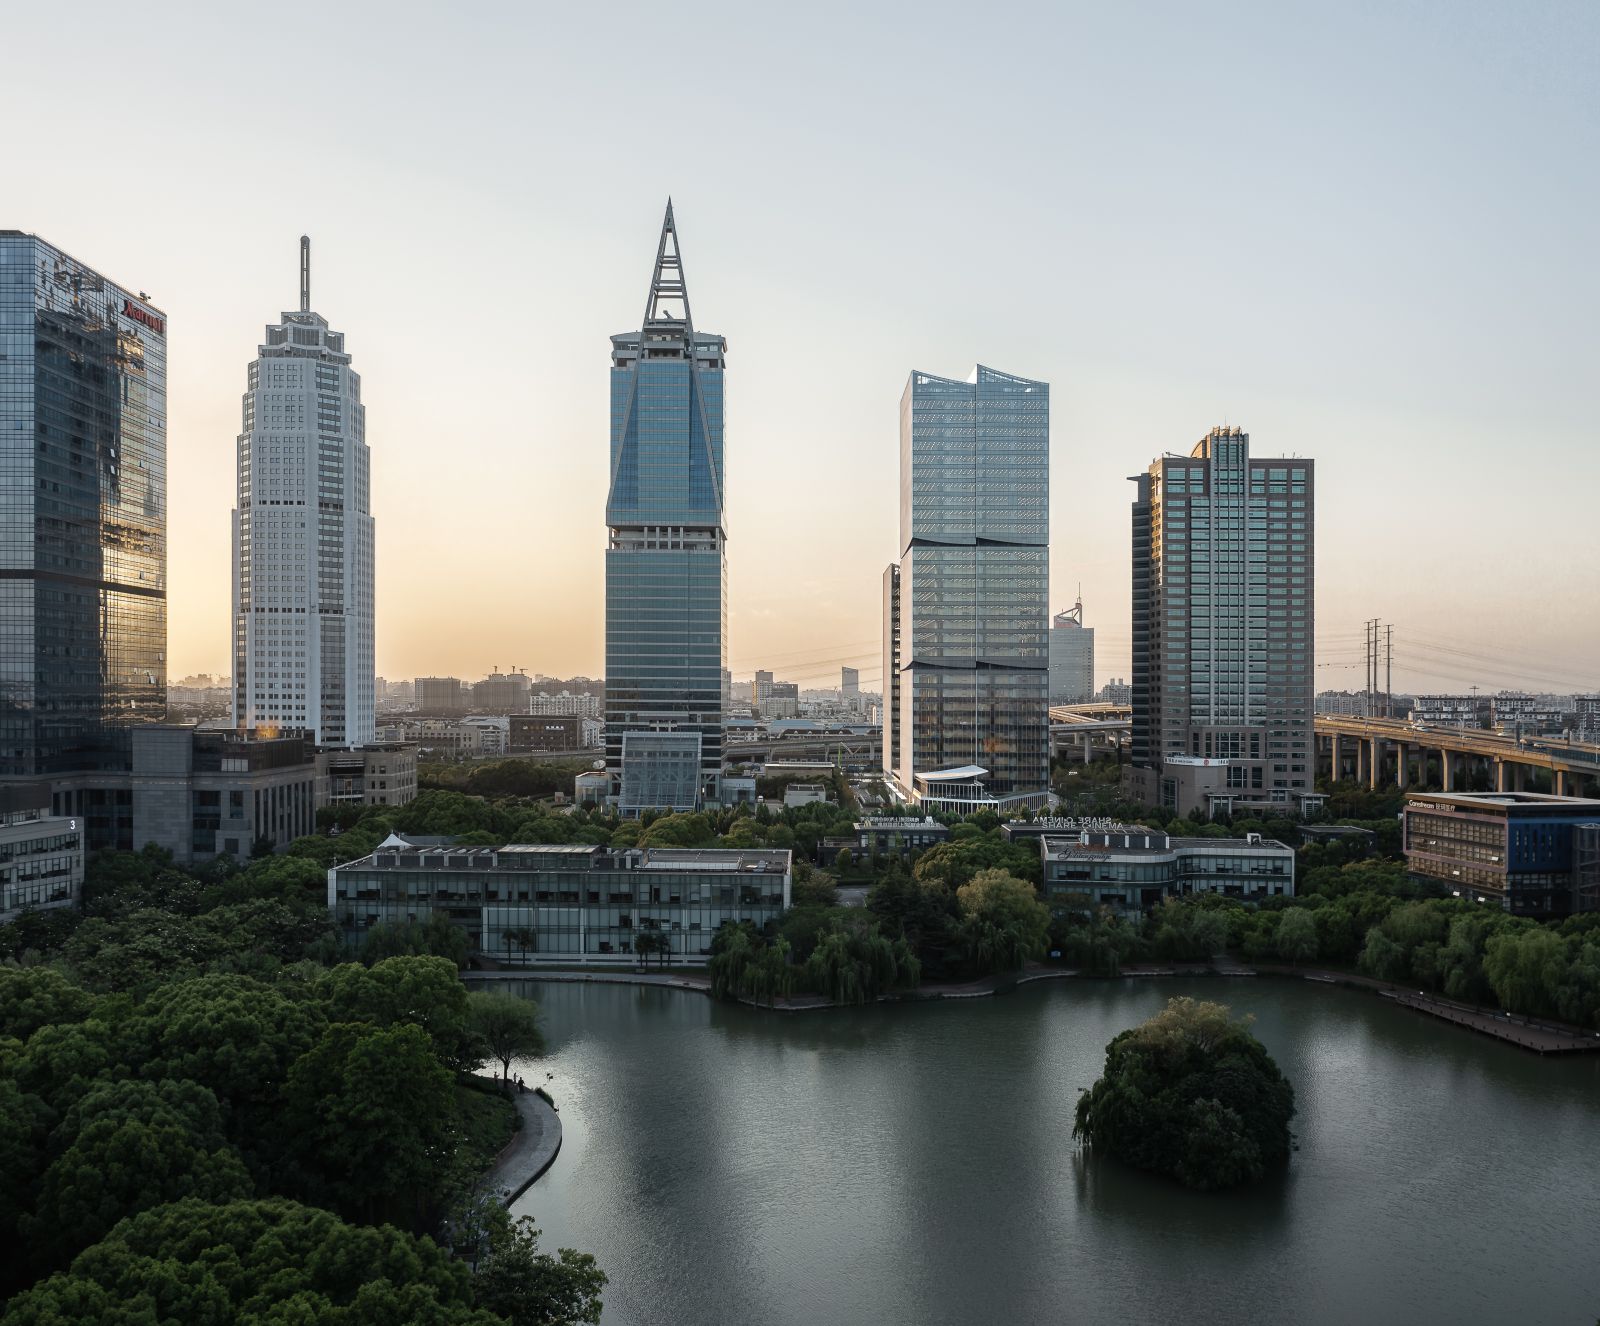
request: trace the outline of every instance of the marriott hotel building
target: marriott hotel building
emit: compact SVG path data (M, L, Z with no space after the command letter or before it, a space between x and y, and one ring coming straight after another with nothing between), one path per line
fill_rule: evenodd
M37 236L0 229L0 778L25 778L126 765L131 726L164 719L166 707L166 317L144 293L121 287Z

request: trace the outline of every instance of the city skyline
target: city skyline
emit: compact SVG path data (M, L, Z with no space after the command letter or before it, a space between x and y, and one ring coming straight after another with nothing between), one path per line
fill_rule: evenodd
M304 188L275 187L243 214L190 169L250 141L264 171L282 171L292 158L254 136L233 87L251 71L281 68L288 36L103 13L84 35L86 59L130 53L170 96L151 110L141 183L162 205L102 219L75 206L71 182L113 150L84 133L79 159L40 157L27 210L6 221L159 298L178 330L171 348L171 673L229 670L227 536L239 346L283 295L295 237L310 230L325 257L319 302L361 349L380 519L377 672L394 677L468 671L492 661L567 675L601 673L605 406L581 355L631 295L628 263L666 192L688 211L705 294L742 365L728 424L747 444L728 476L730 667L773 666L805 685L859 663L864 688L879 690L877 575L893 549L894 396L907 362L1002 362L1057 388L1054 584L1083 584L1097 635L1097 682L1129 673L1122 482L1157 452L1183 453L1214 424L1236 423L1318 463L1323 502L1317 688L1359 686L1361 620L1395 621L1397 689L1594 689L1600 626L1558 592L1571 553L1547 529L1567 490L1587 491L1600 473L1582 381L1597 335L1582 316L1596 283L1581 219L1592 213L1594 142L1580 72L1597 20L1574 6L1511 16L1463 5L1445 26L1421 11L1328 14L1291 27L1264 8L1200 15L1039 14L1034 52L1003 48L1025 73L946 104L926 89L1002 40L864 18L841 54L820 14L780 35L752 16L726 26L688 18L689 69L753 42L770 52L760 79L736 69L717 91L717 107L762 106L818 77L833 99L824 124L774 127L770 117L610 178L591 178L594 156L654 95L603 69L580 90L560 54L592 39L597 16L547 16L534 31L510 14L488 71L536 50L538 82L451 73L412 108L417 77L466 38L445 32L442 52L340 14L309 58L316 71L372 38L387 58L356 73L354 144L382 117L407 131L332 163L293 162ZM840 143L837 127L895 98L908 140L989 154L995 184L964 199L930 193L900 135ZM510 134L572 105L593 119L528 145L536 193L493 170ZM535 522L471 520L494 495L523 488L576 495ZM428 373L414 372L416 324L444 302L471 335L435 348ZM662 38L664 19L644 18L613 35L627 54ZM540 568L537 614L514 612L530 565ZM20 69L22 96L42 105L48 70ZM38 13L18 16L17 39L47 38ZM981 279L943 256L986 252ZM1460 513L1492 513L1493 544ZM1084 126L1045 141L1027 123ZM1495 645L1476 641L1486 618L1503 624ZM463 512L459 530L434 527L440 510ZM834 516L824 541L811 533L819 508ZM59 106L66 131L91 111Z

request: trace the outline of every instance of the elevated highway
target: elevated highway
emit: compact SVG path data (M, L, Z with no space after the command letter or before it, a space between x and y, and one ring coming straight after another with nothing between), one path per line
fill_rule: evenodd
M1529 770L1547 770L1555 795L1577 795L1600 784L1600 745L1546 737L1515 737L1486 730L1415 724L1402 720L1316 715L1314 724L1319 763L1336 781L1349 778L1375 789L1388 786L1411 788L1436 787L1444 791L1461 790L1468 771L1486 772L1490 787L1497 791L1526 791Z

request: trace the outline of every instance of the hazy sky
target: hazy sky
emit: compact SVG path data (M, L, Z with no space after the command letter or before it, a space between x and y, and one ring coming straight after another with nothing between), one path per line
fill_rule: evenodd
M243 374L268 321L297 302L297 236L313 235L313 306L344 332L364 383L377 527L379 673L601 672L609 335L639 326L665 197L674 196L696 325L728 336L730 657L737 676L763 666L804 684L835 684L840 661L878 684L879 575L895 554L898 398L911 368L964 378L976 361L1052 383L1052 606L1069 606L1081 581L1101 679L1127 675L1130 475L1224 422L1245 427L1255 452L1317 458L1319 685L1360 687L1361 620L1393 620L1397 687L1600 686L1600 606L1594 592L1600 420L1600 5L1583 4L859 5L410 5L20 6L3 20L10 116L0 177L0 225L35 231L121 283L146 290L170 317L170 673L228 669L229 525Z

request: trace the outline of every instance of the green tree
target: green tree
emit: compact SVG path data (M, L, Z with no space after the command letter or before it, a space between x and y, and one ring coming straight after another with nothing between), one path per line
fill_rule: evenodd
M95 1003L95 997L69 979L67 975L53 967L0 967L0 1036L11 1036L24 1041L38 1028L46 1025L81 1021L88 1016Z
M1225 1006L1184 998L1170 1000L1163 1010L1138 1027L1121 1033L1108 1045L1104 1075L1078 1099L1074 1135L1134 1166L1166 1174L1189 1186L1208 1191L1259 1179L1272 1167L1286 1161L1290 1146L1289 1123L1294 1113L1294 1091L1245 1022L1232 1020Z
M6 1309L5 1326L63 1326L70 1322L93 1322L97 1326L150 1326L154 1323L337 1323L341 1326L504 1326L504 1318L473 1305L470 1271L429 1240L415 1238L392 1227L358 1228L346 1224L333 1213L281 1199L215 1204L191 1197L125 1219L64 1271L15 1297Z
M189 1082L168 1081L157 1084L138 1082L101 1083L75 1104L50 1140L56 1156L44 1173L34 1211L21 1222L22 1232L49 1264L62 1265L76 1252L101 1239L121 1218L185 1196L216 1202L251 1196L254 1188L239 1155L225 1140L219 1103L209 1090Z
M1314 960L1318 951L1318 939L1316 923L1312 913L1305 908L1291 908L1282 912L1277 928L1276 947L1279 956L1294 964Z
M554 1256L539 1251L540 1232L527 1216L513 1223L501 1208L496 1208L496 1219L490 1220L487 1255L477 1265L473 1280L474 1302L512 1326L596 1326L601 1320L601 1293L609 1279L590 1255L563 1248Z
M357 963L345 963L322 974L314 984L314 995L342 1021L366 1022L381 1028L410 1023L421 1027L428 1035L439 1060L448 1067L465 1070L477 1061L474 1032L468 1026L469 997L455 966L449 959L432 956L407 956L384 959L369 968Z
M546 1046L535 1002L501 991L471 993L468 997L468 1023L494 1061L499 1061L509 1089L510 1069L512 1059L542 1056Z
M452 1075L438 1062L425 1031L410 1024L384 1029L338 1023L328 1028L318 1044L295 1063L288 1076L283 1122L286 1147L299 1161L311 1194L325 1198L348 1217L366 1222L388 1221L410 1228L424 1228L432 1206L440 1200L456 1145L456 1110Z

